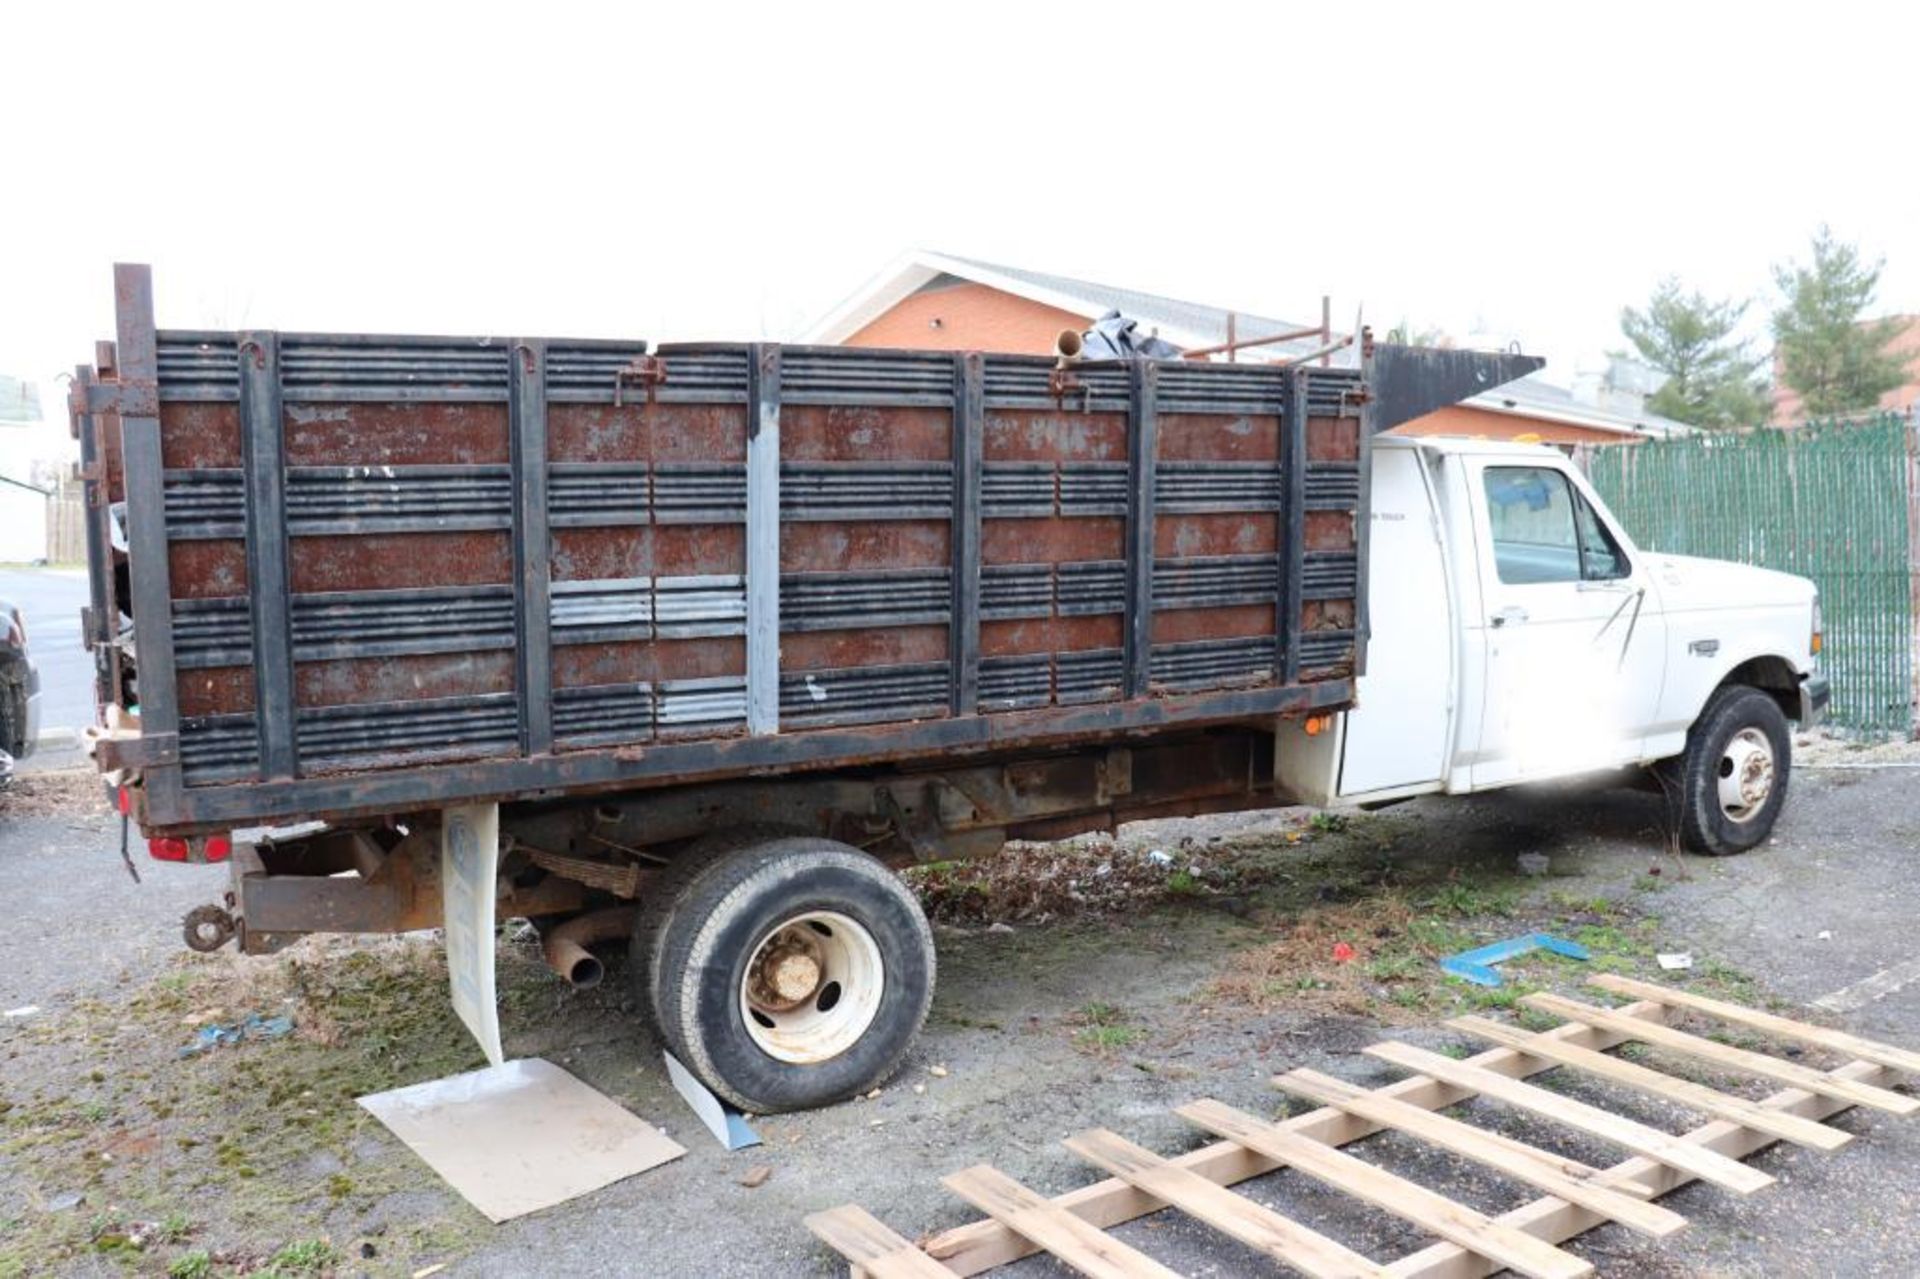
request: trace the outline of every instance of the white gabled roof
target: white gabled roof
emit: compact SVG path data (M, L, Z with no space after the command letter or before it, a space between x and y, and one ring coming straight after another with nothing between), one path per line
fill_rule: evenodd
M1572 392L1529 375L1460 402L1463 407L1609 432L1632 438L1657 438L1693 433L1694 427L1644 410L1631 415L1575 399Z
M839 344L929 283L946 276L977 283L1093 320L1115 309L1167 341L1184 348L1212 346L1227 341L1228 309L927 250L916 250L902 255L800 336L801 343ZM1236 338L1245 339L1307 328L1305 324L1241 312L1232 312ZM1311 340L1256 349L1278 354L1312 349L1318 342Z

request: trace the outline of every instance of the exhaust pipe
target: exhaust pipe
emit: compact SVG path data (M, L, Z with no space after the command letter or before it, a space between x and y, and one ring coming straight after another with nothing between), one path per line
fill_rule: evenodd
M550 967L576 989L591 989L604 979L604 963L587 949L589 945L631 934L636 908L632 906L616 906L577 916L549 930L543 937L544 955Z
M1061 367L1078 360L1082 353L1084 345L1082 334L1076 329L1061 329L1056 337L1055 350Z

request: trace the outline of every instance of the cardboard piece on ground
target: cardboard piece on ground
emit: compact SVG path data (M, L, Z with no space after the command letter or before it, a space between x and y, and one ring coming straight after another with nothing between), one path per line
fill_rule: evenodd
M1660 953L1655 956L1658 964L1663 970L1685 970L1693 967L1693 958L1690 952L1675 952L1673 953Z
M707 1128L724 1147L731 1151L762 1144L741 1113L726 1104L702 1083L670 1053L663 1053L670 1080Z
M496 1223L549 1207L682 1156L685 1149L643 1120L551 1062L531 1058L359 1098L360 1102L470 1203Z
M492 1066L503 1064L496 999L495 932L499 838L498 805L480 804L450 808L443 813L441 848L443 925L453 1005L458 1016L473 1034Z

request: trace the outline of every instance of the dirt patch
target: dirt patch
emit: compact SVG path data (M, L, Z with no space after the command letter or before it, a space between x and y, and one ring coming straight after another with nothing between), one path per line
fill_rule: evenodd
M145 1273L327 1275L351 1253L356 1273L399 1274L458 1254L475 1235L478 1214L437 1185L423 1193L424 1173L355 1102L361 1094L479 1067L481 1055L450 1009L442 950L431 937L368 940L310 939L272 959L186 955L123 1001L90 1000L0 1033L0 1048L15 1065L0 1082L0 1185L36 1209L0 1228L0 1276L72 1270L89 1257L118 1261ZM503 1007L519 1008L550 993L551 979L528 944L503 946L500 973ZM249 1016L293 1018L294 1032L181 1055L203 1027L241 1023Z
M17 773L11 785L0 790L0 817L22 818L108 815L113 811L105 786L98 772L89 767Z

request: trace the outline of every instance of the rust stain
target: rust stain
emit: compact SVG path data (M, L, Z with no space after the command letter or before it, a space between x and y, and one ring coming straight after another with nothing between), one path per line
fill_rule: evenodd
M1073 562L1120 559L1124 556L1125 520L1121 517L1046 517L985 520L982 533L982 559L987 565Z
M551 460L575 462L635 462L647 460L648 454L646 407L642 404L606 405L550 404L548 410L548 449Z
M882 458L892 461L949 461L953 451L952 411L944 409L903 407L784 405L780 417L781 459L796 462L859 462Z
M1151 639L1156 644L1216 639L1267 636L1275 634L1276 610L1269 605L1242 605L1222 608L1166 610L1156 612L1152 620Z
M1351 600L1316 600L1304 602L1302 612L1302 626L1306 631L1334 630L1348 630L1353 628L1355 619L1355 603Z
M981 625L981 650L983 656L992 657L1057 652L1073 652L1117 648L1123 644L1124 618L1120 613L1106 615L1041 619L983 621Z
M942 661L948 657L948 629L940 624L892 628L794 633L781 637L781 669L789 671L836 669Z
M784 572L847 571L864 569L942 567L950 563L951 525L944 521L864 521L784 522L781 531L781 567Z
M289 558L292 590L298 593L503 583L511 580L511 551L508 532L500 531L312 536L291 539Z
M251 667L220 667L179 672L176 682L180 714L184 717L250 712L256 706L254 673Z
M1125 414L1065 412L1052 410L1004 410L986 414L982 453L986 461L1123 461L1127 458Z
M513 691L514 656L509 650L473 653L417 654L392 657L341 659L295 664L295 701L301 707L408 701Z
M555 687L568 688L624 683L703 678L742 674L745 669L745 641L735 636L711 639L636 641L557 646L553 651L553 680Z
M1306 432L1306 452L1308 461L1355 461L1358 457L1359 419L1353 418L1308 417Z
M654 576L686 576L745 572L744 527L737 524L557 528L552 530L551 570L555 581L573 581Z
M1155 556L1160 559L1177 559L1207 556L1264 554L1277 552L1279 541L1278 518L1270 514L1240 513L1216 513L1212 514L1158 515L1155 520Z
M660 463L743 462L746 454L747 409L741 405L687 404L657 403L647 407L653 462Z
M1280 418L1276 415L1247 415L1228 417L1216 414L1178 413L1160 413L1158 420L1156 457L1170 461L1278 461L1280 445Z
M359 403L329 404L301 402L286 406L286 459L289 466L357 466L506 463L510 456L507 411L503 405L456 403Z
M1354 550L1354 514L1346 511L1315 511L1305 513L1304 530L1304 544L1306 549L1312 551Z
M197 599L220 598L246 594L248 590L248 573L244 541L238 540L172 541L168 547L169 586L173 599Z
M163 402L160 407L161 448L164 467L170 468L239 468L242 464L241 438L238 407L231 403L205 402Z

